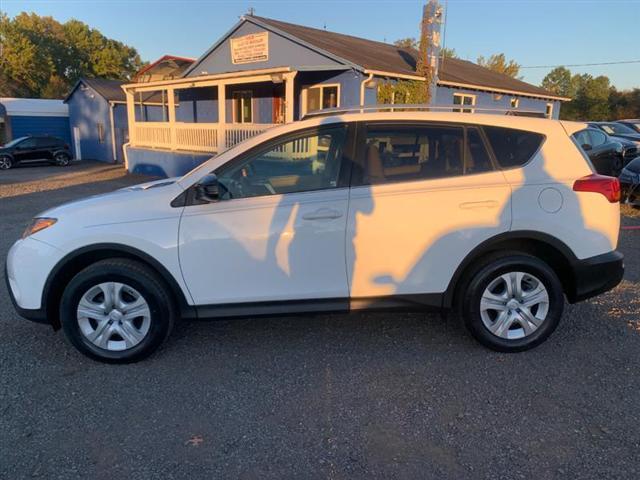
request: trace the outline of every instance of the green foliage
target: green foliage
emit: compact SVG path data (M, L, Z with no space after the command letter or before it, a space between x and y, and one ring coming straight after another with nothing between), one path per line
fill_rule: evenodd
M568 97L572 97L575 95L574 86L571 73L566 67L557 67L547 74L543 80L541 86L547 90L559 96Z
M414 38L409 37L407 38L399 39L394 42L394 45L400 48L411 49L416 49L417 51L418 45L418 41Z
M541 86L555 94L561 96L571 98L570 102L563 103L560 113L561 119L568 120L588 121L613 120L624 118L640 118L640 89L637 88L629 91L619 91L610 85L609 77L603 76L594 77L588 74L572 74L566 67L557 67L547 74L543 80Z
M443 58L459 58L457 54L455 49L443 47L440 51L440 56Z
M390 81L381 82L378 87L377 98L377 103L382 104L415 104L428 103L427 90L425 86L425 82L414 80L399 80L394 82Z
M506 57L503 53L491 55L487 60L484 56L479 56L477 60L478 65L482 66L496 72L504 74L514 78L519 78L518 76L520 69L520 65L513 60L507 61Z
M54 98L60 98L66 95L75 82L82 76L124 80L129 79L143 64L136 50L120 42L107 38L98 31L77 20L70 20L63 24L50 17L41 17L35 14L22 13L11 19L5 14L0 14L0 96L16 96Z

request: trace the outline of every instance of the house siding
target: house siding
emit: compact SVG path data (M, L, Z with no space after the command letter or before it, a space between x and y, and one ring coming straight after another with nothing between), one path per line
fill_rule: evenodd
M455 93L474 95L476 99L475 107L479 108L496 109L511 109L510 103L512 98L519 98L519 107L512 110L517 111L526 111L545 112L547 103L554 103L553 118L559 118L560 102L517 95L503 94L441 86L437 86L436 94L433 104L438 105L449 106L453 104L453 97Z
M320 54L301 44L292 41L285 37L249 22L242 24L214 49L197 62L187 77L209 74L214 74L230 72L291 66L293 67L327 65L340 65L337 61ZM269 58L265 61L237 65L232 63L230 43L230 39L250 34L260 33L265 31L269 31Z

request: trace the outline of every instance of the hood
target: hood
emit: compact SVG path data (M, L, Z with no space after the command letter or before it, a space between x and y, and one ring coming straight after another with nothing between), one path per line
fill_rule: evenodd
M151 220L179 214L180 209L171 207L170 202L184 190L172 179L165 179L124 188L110 192L93 196L63 204L41 213L36 216L58 218L59 222L72 222L79 227L83 227L115 223L120 223Z
M615 135L610 135L613 139L618 140L624 140L630 143L636 142L640 142L640 134L617 134Z

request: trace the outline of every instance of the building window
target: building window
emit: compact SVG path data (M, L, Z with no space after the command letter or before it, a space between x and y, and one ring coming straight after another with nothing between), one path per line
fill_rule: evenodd
M252 93L251 91L239 91L237 92L233 92L232 96L234 105L233 112L233 123L253 123Z
M475 105L476 98L475 95L463 94L459 93L455 93L453 96L453 105L459 105L471 107ZM474 109L472 108L454 108L453 110L454 112L473 113Z
M104 124L101 123L97 123L97 129L98 139L99 143L104 143L105 139L105 133Z
M519 98L515 97L511 97L510 104L511 108L518 108L519 106Z
M339 107L339 100L340 84L328 84L326 85L319 85L305 89L304 91L306 97L303 103L305 107L305 113L320 110Z
M545 112L545 116L550 119L553 118L553 111L554 107L553 103L547 103L546 106Z

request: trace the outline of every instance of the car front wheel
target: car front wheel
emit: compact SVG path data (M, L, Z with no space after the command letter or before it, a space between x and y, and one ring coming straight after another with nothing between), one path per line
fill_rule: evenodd
M60 308L60 316L64 332L69 340L80 352L94 359L111 363L127 363L140 360L152 354L167 338L172 328L176 315L170 293L156 273L145 265L129 259L110 259L98 262L84 269L73 278L63 293Z
M513 352L526 350L534 347L546 340L556 328L562 315L564 304L563 288L555 272L542 260L526 254L506 253L489 257L475 269L462 295L462 312L466 325L474 337L481 343L491 349L503 352Z

